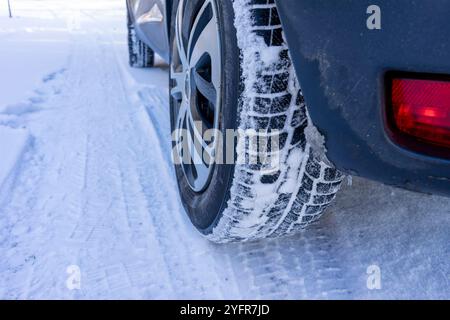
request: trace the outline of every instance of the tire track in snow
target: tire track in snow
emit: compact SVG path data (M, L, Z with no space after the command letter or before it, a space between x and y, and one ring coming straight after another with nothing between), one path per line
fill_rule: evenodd
M145 109L140 109L142 116L137 119L146 130L138 136L145 138L138 146L148 144L147 137L154 137L152 143L157 146L157 150L160 158L158 166L149 171L146 160L141 169L145 172L141 177L141 184L144 191L153 189L148 183L151 175L164 167L165 177L161 181L166 184L170 182L165 189L169 194L168 198L173 215L167 221L155 215L151 217L157 229L161 234L160 238L165 239L169 234L171 239L182 230L183 234L177 239L168 243L161 241L161 246L165 248L164 252L170 252L165 257L170 257L184 255L180 263L175 261L174 265L178 266L182 264L192 266L188 272L183 272L175 269L171 274L174 278L184 277L188 274L196 273L196 282L203 282L200 286L201 294L197 296L197 290L187 287L187 292L177 292L177 298L183 297L188 298L196 297L203 298L218 298L222 297L237 298L241 296L236 290L232 274L222 267L228 265L220 255L211 254L210 249L211 244L202 239L192 228L185 215L179 201L170 160L170 134L168 113L167 88L163 90L159 88L143 88L134 82L127 85L133 88L123 89L128 92L134 88L139 88L135 94L133 101L141 107L145 105ZM122 75L121 79L131 80L123 61L115 50L116 63L120 68ZM196 240L194 245L187 244L180 248L174 243L183 244L186 239ZM147 192L148 198L154 198L159 190ZM205 265L214 266L213 270L205 269ZM200 256L204 260L196 265L195 260L199 260ZM170 253L174 250L179 252L175 255ZM89 15L94 21L99 22L93 16ZM172 263L166 264L171 270ZM137 153L147 152L150 148ZM154 121L149 122L147 116ZM215 256L212 260L209 256ZM103 29L107 35L107 31Z

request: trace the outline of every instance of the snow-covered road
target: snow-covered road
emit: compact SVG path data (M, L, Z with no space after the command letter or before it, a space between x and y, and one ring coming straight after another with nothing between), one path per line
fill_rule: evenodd
M152 70L131 70L127 64L124 0L105 1L24 0L12 1L15 18L8 20L6 2L0 10L0 298L76 298L164 298L254 299L355 298L450 298L450 199L398 190L356 178L339 195L336 203L321 222L302 234L291 238L243 244L215 245L202 238L189 224L179 201L170 160L170 134L168 112L167 72L164 67ZM381 271L381 290L369 290L367 285L367 269ZM80 289L71 287L70 282L79 270Z

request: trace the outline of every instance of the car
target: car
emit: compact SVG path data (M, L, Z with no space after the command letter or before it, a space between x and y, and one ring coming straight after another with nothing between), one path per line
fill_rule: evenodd
M420 192L450 195L450 30L447 16L450 6L448 1L379 0L375 6L370 1L265 0L127 0L130 65L134 67L152 67L156 53L169 64L170 113L174 152L174 166L181 200L192 223L205 237L217 243L248 241L289 235L305 228L318 219L335 198L346 176L360 176L390 185ZM228 161L222 161L224 152Z

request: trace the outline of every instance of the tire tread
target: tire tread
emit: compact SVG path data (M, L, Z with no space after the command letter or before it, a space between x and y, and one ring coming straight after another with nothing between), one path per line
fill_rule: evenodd
M242 49L244 43L240 43L243 59L243 80L245 88L241 98L243 105L241 112L240 129L264 130L269 136L273 130L279 130L284 136L280 144L281 169L267 172L261 170L268 169L262 165L236 165L235 174L231 191L231 197L217 225L207 237L211 240L219 243L256 240L261 238L286 236L305 228L319 218L335 197L344 176L331 165L324 155L318 156L307 140L306 129L311 123L283 35L277 8L273 0L235 0L235 7L238 2L250 13L235 10L238 19L248 19L251 26L252 33L251 37L263 39L265 45L249 53ZM262 50L270 50L276 47L279 51L279 59L268 66L261 61L263 54ZM245 70L246 60L258 60L259 70ZM238 148L247 158L251 153L248 144L241 142ZM262 208L258 202L262 201L261 190L272 190L263 195L267 198L263 201L266 206ZM236 25L239 39L240 32L247 32Z

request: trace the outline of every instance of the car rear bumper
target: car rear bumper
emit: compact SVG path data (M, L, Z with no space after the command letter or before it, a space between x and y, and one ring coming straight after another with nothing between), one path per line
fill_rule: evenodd
M380 0L376 3L381 9L381 30L369 30L365 23L369 16L366 11L373 1L357 0L330 1L326 0L277 0L277 4L290 50L313 122L325 136L329 159L340 169L348 173L379 181L387 184L423 192L450 195L450 160L420 154L396 145L387 134L384 115L385 103L385 72L392 71L450 74L450 31L449 22L450 2L445 0L422 1L400 0Z

